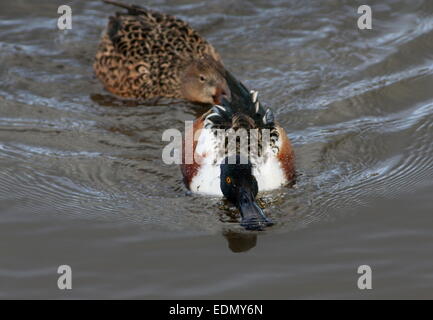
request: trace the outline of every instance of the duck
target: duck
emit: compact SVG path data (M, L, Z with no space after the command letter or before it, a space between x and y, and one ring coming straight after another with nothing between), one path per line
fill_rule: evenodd
M244 85L229 74L228 80L229 86L232 90L232 101L223 98L221 104L215 105L207 112L197 118L185 136L183 146L183 160L180 167L186 187L193 193L208 196L224 197L239 210L241 218L241 226L248 230L262 230L269 226L273 225L273 221L266 216L263 209L258 205L256 198L259 192L274 190L294 182L295 178L295 160L292 146L285 130L275 120L274 114L270 108L265 108L258 100L258 91L249 91ZM242 144L242 135L238 135L240 131L246 133L247 139ZM230 137L235 141L230 149ZM261 137L255 144L253 137ZM188 158L188 147L193 156Z
M173 16L144 8L136 5L130 5L110 0L103 0L103 2L128 10L124 12L116 12L115 16L111 16L102 37L96 53L93 68L97 77L108 91L119 97L146 101L154 99L164 98L181 99L200 104L210 105L219 104L223 98L230 101L231 97L231 92L225 79L226 70L220 55L210 43L184 21Z

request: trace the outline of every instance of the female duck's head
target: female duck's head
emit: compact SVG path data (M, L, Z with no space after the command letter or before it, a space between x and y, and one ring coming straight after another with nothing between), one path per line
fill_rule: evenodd
M204 58L191 61L182 72L181 77L181 92L185 99L201 103L214 104L220 104L224 98L230 101L231 97L231 93L225 77L225 70L221 63L215 60L211 56L207 56Z
M223 194L227 199L239 209L241 216L241 225L249 230L261 230L265 227L273 224L272 221L267 218L263 211L258 205L255 199L258 192L258 186L257 181L252 172L252 164L248 159L237 154L236 156L226 157L220 165L221 174L220 175L220 187Z

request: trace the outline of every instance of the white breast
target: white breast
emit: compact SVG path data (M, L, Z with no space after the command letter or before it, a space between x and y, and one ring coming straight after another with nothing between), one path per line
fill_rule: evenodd
M190 184L190 190L196 193L209 195L222 196L222 193L220 187L220 169L219 165L224 159L224 154L221 152L216 152L220 150L221 137L214 135L211 129L202 129L195 149L194 160L197 162L201 162L200 168L197 173L193 178Z
M220 185L220 163L225 159L226 155L223 151L224 142L221 137L217 136L209 129L203 129L200 135L195 151L195 159L202 162L199 170L192 180L190 186L191 191L205 195L222 196ZM253 173L258 183L259 192L276 189L287 183L286 177L277 157L278 149L269 147L264 150L262 157L253 157L251 160L253 168Z

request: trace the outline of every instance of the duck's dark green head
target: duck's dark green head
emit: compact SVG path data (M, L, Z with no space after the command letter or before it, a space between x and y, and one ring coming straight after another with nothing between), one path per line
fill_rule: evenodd
M265 215L263 211L257 204L255 199L258 192L258 186L257 181L252 172L252 164L246 159L237 155L238 156L226 157L225 159L220 165L221 172L220 179L220 184L221 190L225 197L233 204L237 206L241 214L241 225L249 230L261 230L265 227L273 224Z

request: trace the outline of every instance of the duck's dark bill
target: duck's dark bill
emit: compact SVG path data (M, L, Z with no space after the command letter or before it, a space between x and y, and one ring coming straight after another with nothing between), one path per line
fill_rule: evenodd
M258 231L262 230L266 227L273 225L273 222L267 218L263 211L258 205L255 201L254 197L252 193L248 191L242 190L241 192L240 190L239 209L242 217L241 222L241 226L248 230L254 230Z

